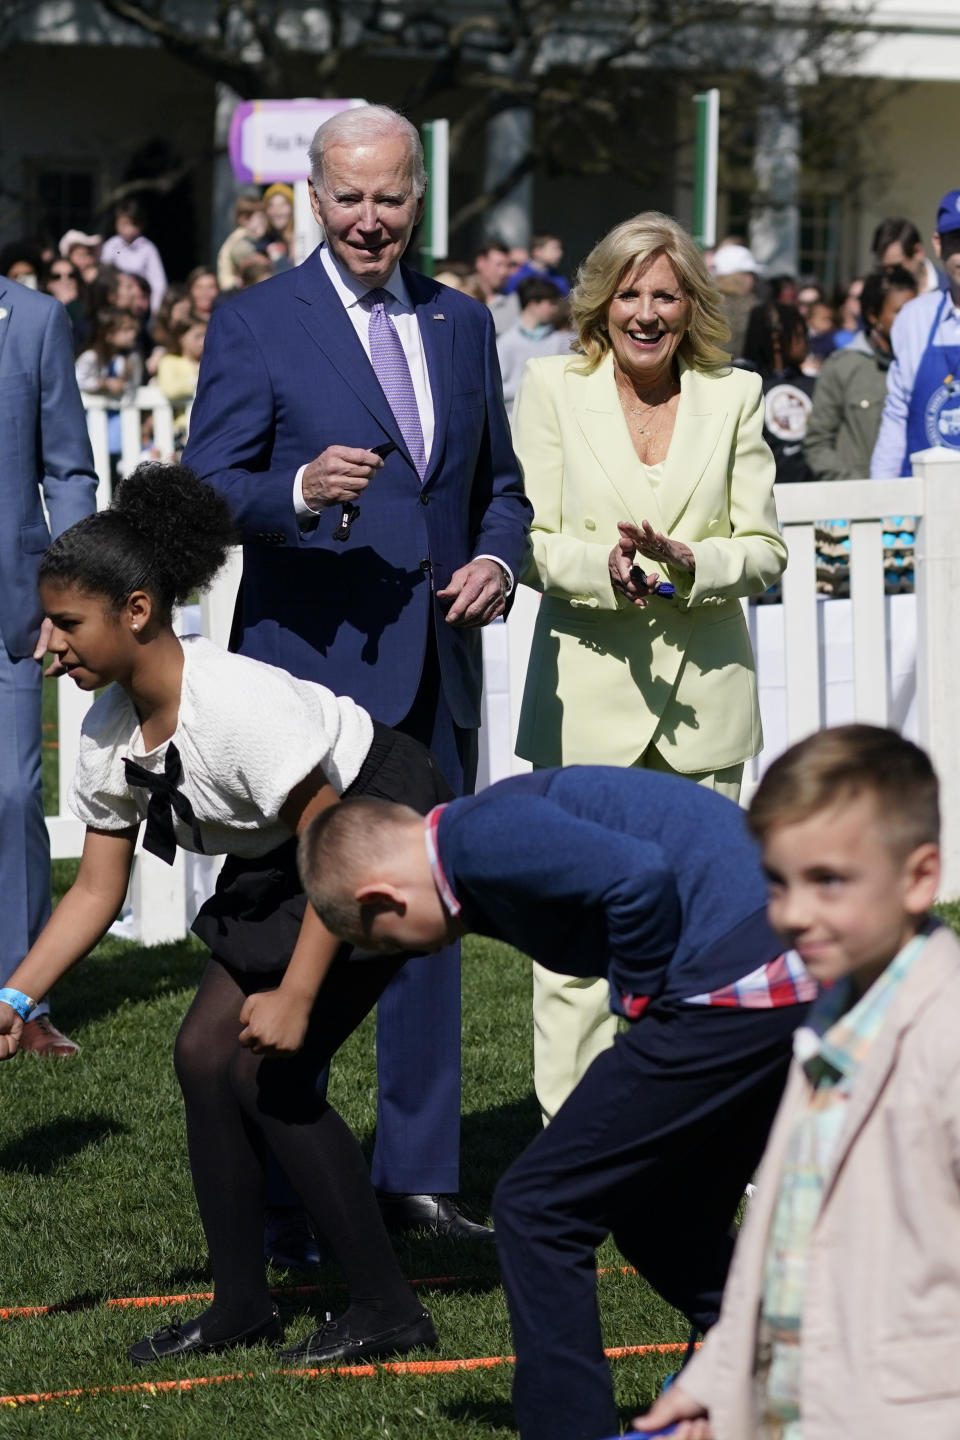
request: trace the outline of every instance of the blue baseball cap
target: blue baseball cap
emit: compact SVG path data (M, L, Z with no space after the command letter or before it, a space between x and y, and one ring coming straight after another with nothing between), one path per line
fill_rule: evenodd
M936 231L942 235L960 230L960 189L953 189L943 196L938 209Z

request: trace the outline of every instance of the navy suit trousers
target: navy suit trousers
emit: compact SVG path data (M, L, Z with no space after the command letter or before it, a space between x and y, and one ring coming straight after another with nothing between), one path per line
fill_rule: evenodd
M618 1433L619 1424L598 1312L595 1249L610 1233L625 1257L672 1304L702 1330L715 1323L733 1246L730 1229L742 1193L760 1159L788 1071L793 1033L807 1007L749 1011L680 1006L646 1013L597 1058L557 1114L502 1178L494 1199L495 1234L515 1340L514 1406L521 1440L595 1440ZM626 1343L655 1336L616 1336L611 1343Z
M455 1193L459 1188L461 995L459 942L435 954L417 957L407 962L388 985L377 1005L378 1111L372 1178L377 1189L402 1193ZM444 696L440 680L435 637L430 634L424 671L413 708L395 728L417 739L432 751L455 794L472 793L477 771L477 732L456 727Z
M0 983L5 985L50 916L50 848L43 810L41 775L41 665L31 658L11 658L0 637L0 789L0 889L3 923L0 933ZM47 1011L45 1002L35 1013Z

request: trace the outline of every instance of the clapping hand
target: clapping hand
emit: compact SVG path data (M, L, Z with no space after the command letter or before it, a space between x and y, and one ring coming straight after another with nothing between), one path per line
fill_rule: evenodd
M635 551L646 558L664 565L670 565L673 569L693 574L695 570L695 558L690 547L655 530L646 519L639 527L629 522L619 522L618 527L621 537L621 541L633 546Z
M651 596L655 594L659 579L657 574L645 575L641 567L635 564L637 549L635 542L624 534L626 527L622 522L618 527L621 531L621 538L611 551L608 559L609 573L614 590L639 608L646 608Z

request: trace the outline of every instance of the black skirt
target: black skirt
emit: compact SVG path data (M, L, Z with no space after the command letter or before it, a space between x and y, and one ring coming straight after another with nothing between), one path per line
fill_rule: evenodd
M296 868L297 839L293 837L265 855L253 859L227 855L214 893L198 912L191 928L219 960L236 970L260 972L282 971L288 965L300 931L307 900ZM432 754L421 743L374 720L373 741L357 777L341 798L368 795L408 805L422 814L455 797Z

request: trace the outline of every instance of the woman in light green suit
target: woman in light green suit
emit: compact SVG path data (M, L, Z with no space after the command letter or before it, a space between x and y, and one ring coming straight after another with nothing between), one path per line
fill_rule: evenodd
M674 219L648 211L613 229L586 258L571 299L579 353L529 361L515 402L514 439L534 511L532 560L523 581L542 592L526 681L516 753L539 766L579 763L638 765L678 772L737 800L744 763L762 744L752 649L739 601L773 585L787 563L773 502L774 460L762 437L763 411L759 377L732 368L720 344L728 334L717 295L696 245ZM545 1118L550 1118L597 1053L611 1043L616 1025L607 1008L606 982L566 979L535 968L535 1084ZM671 599L656 592L662 580L676 587Z

